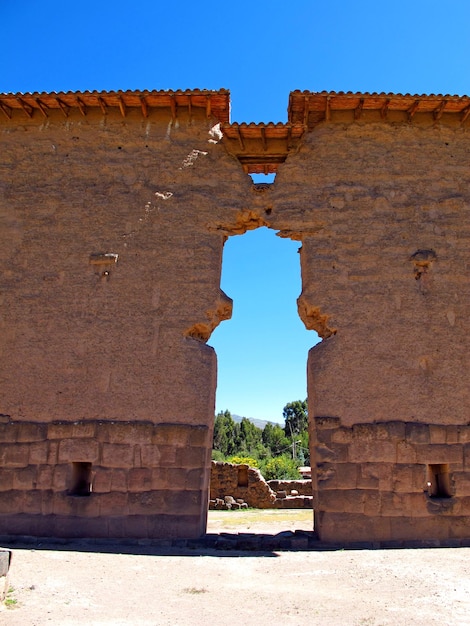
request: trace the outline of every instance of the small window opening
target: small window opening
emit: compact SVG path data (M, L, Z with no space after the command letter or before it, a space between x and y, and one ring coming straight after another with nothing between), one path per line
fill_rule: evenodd
M427 487L428 495L432 498L448 498L452 497L450 486L450 481L449 464L429 464L428 469Z
M92 490L91 477L92 462L72 462L72 478L71 487L68 492L69 495L78 496L89 496Z
M274 173L270 173L266 174L260 173L250 173L251 179L252 177L253 184L257 186L260 185L260 189L264 185L270 185L275 182L276 174Z
M248 487L248 466L242 466L238 468L238 487Z

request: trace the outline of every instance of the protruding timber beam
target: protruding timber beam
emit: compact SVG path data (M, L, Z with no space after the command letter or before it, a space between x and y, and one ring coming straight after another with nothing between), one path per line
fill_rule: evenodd
M121 95L118 98L118 103L121 114L124 119L126 116L126 112L127 112L125 103Z
M87 112L87 110L86 106L82 100L78 97L77 98L77 104L80 111L83 116L86 116Z
M105 116L107 113L107 105L103 98L99 97L98 98L98 102L102 112Z
M2 102L0 100L0 108L8 119L11 119L12 115L12 108L6 105Z
M142 112L142 114L146 119L148 116L148 106L146 101L145 96L141 96L140 99L141 108Z
M380 114L382 119L387 119L387 116L390 103L390 99L387 99L382 106L380 110Z
M326 121L330 121L331 117L331 107L330 103L331 97L327 95L326 99L325 118Z
M420 100L418 98L409 108L407 111L408 121L410 121L411 122L413 117L415 114L420 104Z
M461 118L460 122L463 124L466 121L470 114L470 105L466 106L461 112Z
M358 105L354 110L354 119L356 120L360 118L362 114L364 103L364 98L361 98Z
M16 97L16 99L25 113L26 113L29 118L32 118L33 114L33 107L32 107L23 101L20 97Z
M70 107L66 105L63 101L58 98L55 98L60 108L64 114L65 117L68 117Z
M261 127L260 132L261 130L261 137L263 149L264 152L268 151L267 150L267 144L266 135L266 131L264 127Z
M447 103L447 99L444 99L440 104L433 112L433 117L435 121L438 121L441 117L443 113Z
M241 134L239 126L237 125L236 127L237 137L240 147L242 151L245 151L245 143L244 145L242 134Z
M48 107L38 98L35 99L38 106L38 107L45 118L49 117L48 116Z

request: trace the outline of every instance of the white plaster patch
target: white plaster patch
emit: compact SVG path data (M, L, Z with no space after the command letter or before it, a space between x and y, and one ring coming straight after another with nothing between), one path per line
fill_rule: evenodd
M209 153L208 152L195 149L193 149L187 156L183 161L182 166L179 168L180 170L185 168L193 166L196 161L200 155L205 156Z

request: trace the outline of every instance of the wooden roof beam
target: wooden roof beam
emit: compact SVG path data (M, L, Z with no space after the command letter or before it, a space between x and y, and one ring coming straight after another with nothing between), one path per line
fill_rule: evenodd
M56 97L55 99L63 113L65 117L69 117L68 116L70 108L60 99Z
M172 95L170 97L170 105L172 117L173 122L175 122L177 118L177 109L175 97L176 96Z
M25 113L26 113L29 118L32 118L33 112L33 107L32 107L23 101L20 97L16 97L16 99Z
M125 103L121 95L118 98L118 103L121 114L124 119L126 116L127 111Z
M99 97L98 98L98 102L100 107L103 114L104 115L108 114L107 113L107 105L103 98Z
M330 121L331 117L331 107L330 103L331 97L329 96L326 97L325 115L325 119L326 121Z
M145 96L141 96L140 99L141 108L143 117L146 118L148 117L148 106L146 101Z
M47 113L48 107L38 98L35 99L35 100L38 106L38 107L45 118L49 117L48 116L48 111Z
M261 127L260 132L261 130L261 138L262 142L263 150L265 153L267 151L267 147L266 132L264 127Z
M242 134L241 134L239 126L237 125L236 127L237 137L240 147L242 151L245 151L245 143L244 145Z
M412 122L412 119L418 109L420 102L418 98L407 110L408 121Z
M433 117L435 121L438 121L441 117L444 111L447 101L445 98L440 104L433 112Z
M86 116L87 112L87 110L86 106L82 100L78 97L77 98L77 104L81 114L84 116Z
M354 110L354 119L356 120L360 118L362 114L364 103L364 98L361 98L358 105Z
M12 109L1 101L0 102L0 108L5 115L8 119L11 119L12 115Z
M470 105L466 106L461 112L461 120L460 120L462 124L466 121L470 114Z
M387 117L389 107L390 103L390 99L387 99L382 106L380 110L380 114L382 119L386 119Z

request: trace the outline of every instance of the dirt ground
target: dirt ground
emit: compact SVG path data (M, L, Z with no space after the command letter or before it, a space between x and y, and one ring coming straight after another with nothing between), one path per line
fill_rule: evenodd
M468 625L470 621L470 548L450 549L378 550L315 552L273 552L267 553L198 551L164 552L153 549L116 547L112 553L77 544L73 546L41 546L34 549L14 548L8 604L0 609L0 625L42 626L46 624L71 625L104 625L163 626L204 624L221 626L239 624L262 626L270 624L379 626L384 625ZM277 532L281 530L311 529L311 511L289 512L281 511L239 513L214 511L209 514L209 532Z

